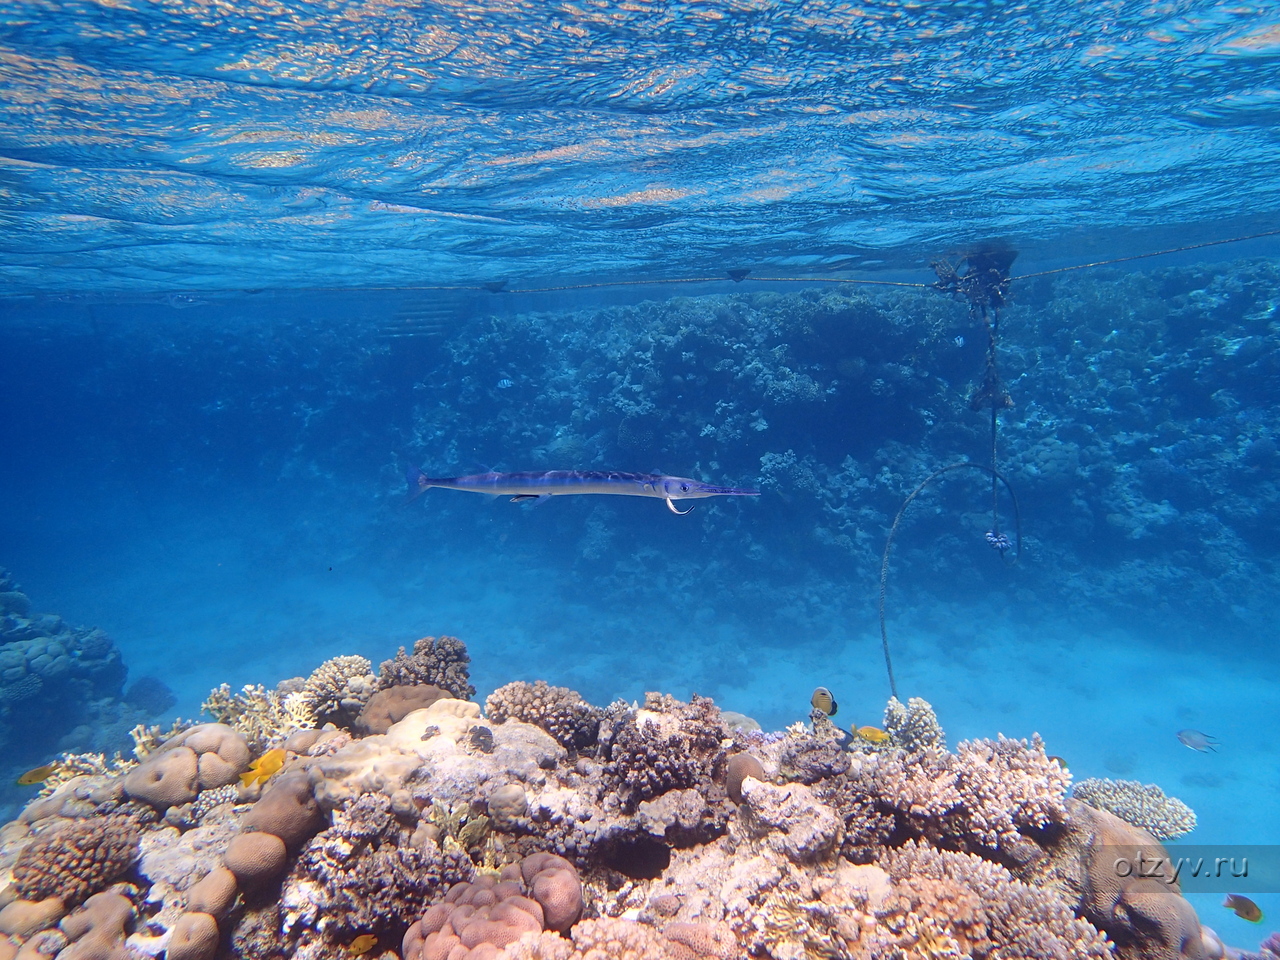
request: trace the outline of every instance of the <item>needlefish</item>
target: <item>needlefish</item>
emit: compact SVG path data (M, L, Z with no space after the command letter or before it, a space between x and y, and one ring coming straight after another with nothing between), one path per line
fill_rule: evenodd
M591 494L662 498L673 513L684 515L694 508L679 511L674 501L719 496L759 496L759 491L716 485L681 477L608 471L568 471L488 473L448 478L430 478L420 469L410 468L407 477L412 493L411 500L433 487L510 497L512 502L541 501L553 496Z

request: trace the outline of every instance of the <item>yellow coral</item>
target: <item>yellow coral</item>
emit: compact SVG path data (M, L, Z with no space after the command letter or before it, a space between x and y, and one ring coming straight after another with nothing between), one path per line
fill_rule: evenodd
M282 738L299 729L309 729L315 727L315 718L301 693L280 694L261 685L245 685L239 694L232 694L228 683L211 691L208 699L202 705L202 710L215 718L219 722L227 724L242 733L255 747Z
M82 754L61 754L51 762L52 772L41 783L40 797L50 796L60 787L75 778L81 776L117 775L125 773L137 765L136 761L126 759L117 753L109 760L101 753L86 753Z

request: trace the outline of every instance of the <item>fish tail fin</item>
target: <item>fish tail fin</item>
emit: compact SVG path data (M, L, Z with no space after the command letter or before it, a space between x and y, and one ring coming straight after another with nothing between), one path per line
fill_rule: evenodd
M409 495L405 503L412 503L430 487L428 476L419 468L411 466L406 470L406 477L409 487Z

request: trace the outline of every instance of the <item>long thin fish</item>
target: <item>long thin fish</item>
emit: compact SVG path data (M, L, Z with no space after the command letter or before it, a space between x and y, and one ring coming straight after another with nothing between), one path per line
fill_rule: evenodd
M681 512L675 507L675 500L704 498L716 496L759 496L759 491L720 486L680 477L607 471L555 471L543 472L489 473L449 478L431 478L419 469L410 468L407 477L412 492L411 501L431 487L452 489L492 495L509 495L513 502L528 500L540 501L551 496L577 494L597 494L648 497L663 499L672 512L681 515L687 514L693 507Z

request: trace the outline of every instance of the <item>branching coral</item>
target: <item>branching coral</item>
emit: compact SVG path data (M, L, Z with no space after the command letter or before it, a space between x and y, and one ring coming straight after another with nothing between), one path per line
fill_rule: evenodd
M577 692L565 687L549 686L545 681L539 680L532 684L521 681L510 683L494 691L486 700L486 713L492 721L499 723L512 719L536 725L547 731L566 749L579 749L595 744L603 711L586 702Z
M211 692L201 709L219 721L240 731L257 751L270 742L286 736L293 731L315 727L316 719L308 705L304 694L296 691L282 694L259 685L245 685L239 694L232 694L228 684L223 684Z
M648 694L644 708L622 723L613 734L607 771L619 780L634 802L651 799L670 790L700 786L704 788L721 779L726 757L725 745L731 742L713 702L707 698L694 697L691 703L683 704L668 696Z
M444 636L438 638L427 636L416 641L411 656L401 647L394 659L382 662L380 670L379 683L380 688L429 684L444 688L459 699L470 699L475 693L475 687L469 683L469 657L464 643L456 637Z
M300 855L291 883L303 878L314 883L315 929L330 943L345 942L359 933L383 934L404 929L421 911L424 905L451 885L472 878L472 863L455 844L443 851L433 843L410 847L408 832L392 813L390 800L380 794L366 794L333 815L334 824L311 840Z
M1071 909L1052 891L1030 886L1015 879L1003 867L969 854L940 851L913 841L883 858L882 865L892 879L892 892L876 915L892 935L896 948L908 955L927 957L953 956L1054 957L1075 960L1110 958L1112 950L1105 937L1088 922L1076 918ZM921 925L922 918L930 918L932 923Z
M378 683L369 660L360 656L338 656L324 662L309 675L302 688L303 701L314 717L324 719L337 716L353 717L358 714L376 690Z
M1059 763L1047 757L1040 736L1034 735L1030 743L1001 736L994 740L986 739L962 742L957 749L955 769L956 785L964 804L970 832L991 847L1017 841L1019 828L1041 828L1066 818L1064 801L1071 776Z
M57 895L68 905L78 904L91 894L103 889L129 869L140 855L138 826L132 818L121 816L110 816L74 822L54 832L39 836L23 850L13 868L14 888L27 900L38 900Z
M884 730L889 734L891 743L910 752L917 752L932 747L944 747L945 735L930 704L921 698L912 697L905 706L895 698L890 699L884 713Z
M126 773L137 765L136 761L126 759L118 754L109 759L100 753L84 753L82 754L62 754L51 763L52 771L41 785L40 797L49 796L66 783L79 776L114 776Z
M1166 795L1158 786L1133 781L1091 778L1080 781L1074 788L1072 796L1094 807L1114 814L1129 823L1147 830L1158 839L1174 839L1193 831L1198 821L1194 811L1182 801Z

